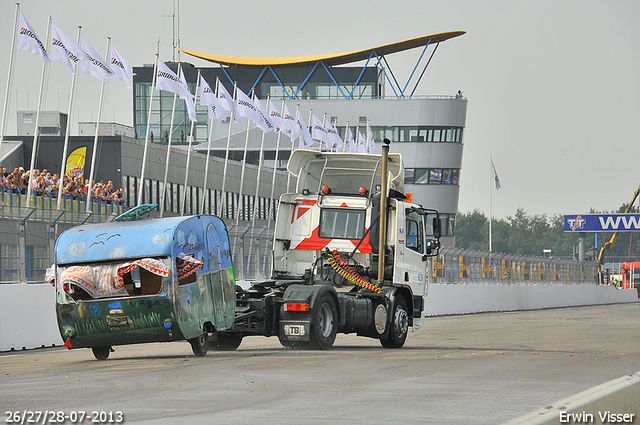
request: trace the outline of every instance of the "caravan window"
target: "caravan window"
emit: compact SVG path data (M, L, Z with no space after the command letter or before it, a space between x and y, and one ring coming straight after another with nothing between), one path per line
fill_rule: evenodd
M164 286L164 281L168 278L171 267L170 259L141 258L136 260L116 261L78 265L58 266L58 272L60 289L74 300L85 300L105 298L124 297L139 295L153 295L162 293Z

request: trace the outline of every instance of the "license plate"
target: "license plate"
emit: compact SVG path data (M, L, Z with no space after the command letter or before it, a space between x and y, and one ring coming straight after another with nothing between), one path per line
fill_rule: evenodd
M288 336L301 336L305 335L305 330L304 325L284 325L284 334Z

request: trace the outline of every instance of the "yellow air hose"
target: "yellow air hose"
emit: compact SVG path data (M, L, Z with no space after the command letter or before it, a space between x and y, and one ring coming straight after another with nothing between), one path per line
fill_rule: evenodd
M384 294L383 290L379 287L371 283L361 276L352 270L346 261L345 262L338 251L334 250L333 252L327 252L327 261L329 264L336 272L354 285L368 289L373 292L380 294Z

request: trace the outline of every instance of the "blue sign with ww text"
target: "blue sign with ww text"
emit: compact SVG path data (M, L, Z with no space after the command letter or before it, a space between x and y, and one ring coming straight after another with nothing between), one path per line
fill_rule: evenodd
M636 232L640 231L640 214L586 214L582 215L564 215L564 232Z

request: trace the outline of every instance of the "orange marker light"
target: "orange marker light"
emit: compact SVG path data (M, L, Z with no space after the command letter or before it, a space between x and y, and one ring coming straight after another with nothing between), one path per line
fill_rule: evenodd
M330 188L326 185L322 187L321 190L323 194L328 194L330 192Z
M309 311L309 304L307 303L289 303L285 304L285 311L302 311L304 312Z
M366 195L367 193L367 189L364 187L360 187L359 190L359 194L362 195Z

